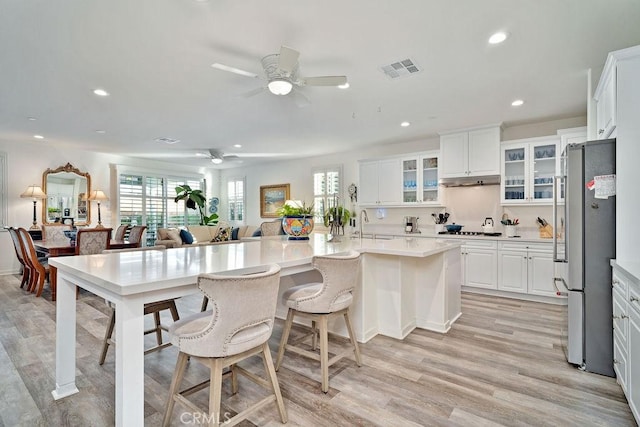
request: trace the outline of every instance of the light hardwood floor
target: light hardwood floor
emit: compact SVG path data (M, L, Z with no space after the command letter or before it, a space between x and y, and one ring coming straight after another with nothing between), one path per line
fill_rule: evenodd
M289 417L289 426L498 426L540 425L545 426L636 426L623 394L615 379L580 371L566 363L561 345L561 329L564 323L565 307L468 294L463 294L463 314L447 335L417 330L402 341L380 336L361 346L363 366L358 368L352 358L343 359L330 369L330 392L325 395L319 390L320 369L312 361L287 353L278 375ZM98 365L100 345L108 320L108 310L102 299L83 292L78 300L77 394L55 402L50 392L55 388L55 306L47 292L40 298L24 293L16 276L0 276L0 426L109 426L114 424L114 352L111 348L104 366ZM177 355L175 348L168 348L145 356L145 424L152 427L160 424ZM246 401L265 394L261 388L240 376L240 394L229 396L230 387L225 383L226 410L232 414L241 409ZM280 425L275 405L270 405L240 425ZM177 301L181 316L198 311L201 299L195 295ZM193 384L208 372L194 362L187 369L186 381ZM177 405L173 425L193 425L191 415ZM278 321L270 343L274 356L280 339L282 321ZM260 358L245 366L262 375ZM206 408L207 392L203 391L193 396ZM344 347L347 343L341 338L331 338L331 345ZM302 331L294 326L292 337ZM154 337L148 336L150 346Z

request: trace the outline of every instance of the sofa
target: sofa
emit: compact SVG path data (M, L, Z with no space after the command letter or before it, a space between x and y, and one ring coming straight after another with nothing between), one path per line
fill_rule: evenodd
M220 224L214 226L194 225L190 225L185 228L158 228L155 245L162 245L171 248L194 245L207 245L237 243L243 238L252 236L257 227L248 225L233 227L227 224Z

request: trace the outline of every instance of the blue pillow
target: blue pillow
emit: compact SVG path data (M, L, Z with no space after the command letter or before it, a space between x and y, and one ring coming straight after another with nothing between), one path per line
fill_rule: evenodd
M261 237L261 230L259 227L253 232L252 237Z
M181 239L184 244L192 244L194 240L193 236L191 234L188 230L182 229L180 231L180 235Z
M238 240L239 227L235 227L237 228L233 228L231 234L231 240Z

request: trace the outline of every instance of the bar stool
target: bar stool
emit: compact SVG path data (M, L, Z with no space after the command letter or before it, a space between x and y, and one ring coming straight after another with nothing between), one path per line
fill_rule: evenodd
M319 256L313 257L312 266L322 274L323 282L298 285L287 290L282 297L283 303L289 307L283 331L276 364L276 371L280 368L285 350L290 350L300 355L319 361L321 366L322 382L321 390L326 394L329 389L329 381L328 368L342 358L353 351L357 365L361 367L361 359L358 346L348 312L350 306L353 300L353 293L359 273L360 253L351 251L345 255ZM343 316L345 321L350 340L353 348L336 355L329 360L328 355L328 320L336 316ZM312 352L287 343L295 315L312 320L311 333L301 339L312 338ZM319 335L319 353L316 354L318 333Z
M278 294L280 267L274 264L255 274L236 276L208 274L199 276L197 286L212 301L213 309L192 315L173 324L169 329L172 344L179 348L179 353L164 416L163 426L169 426L176 401L195 413L204 413L209 415L209 425L220 426L222 384L223 376L231 375L232 393L238 393L237 373L270 390L272 394L244 409L230 419L224 419L224 425L235 425L247 418L248 414L275 400L282 422L287 423L287 416L268 345L273 328ZM210 369L210 378L203 382L183 390L179 390L189 358L205 365ZM262 354L264 366L269 378L269 382L236 365L241 361L257 354ZM185 397L202 389L209 385L209 405L208 412L199 408Z

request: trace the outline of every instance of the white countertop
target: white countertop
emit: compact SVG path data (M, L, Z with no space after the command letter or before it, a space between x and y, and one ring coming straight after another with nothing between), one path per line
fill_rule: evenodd
M435 239L424 239L410 238L388 240L366 239L351 239L347 236L340 236L338 241L328 242L329 235L313 233L308 241L289 241L285 236L267 237L254 241L245 241L236 244L196 246L157 250L126 252L79 256L50 258L49 264L58 268L62 273L66 271L82 279L93 282L106 289L117 294L124 295L183 284L194 283L197 275L207 273L246 272L266 264L277 263L284 269L302 266L309 264L313 255L328 255L347 251L351 249L361 252L414 257L425 257L459 247L460 243Z

